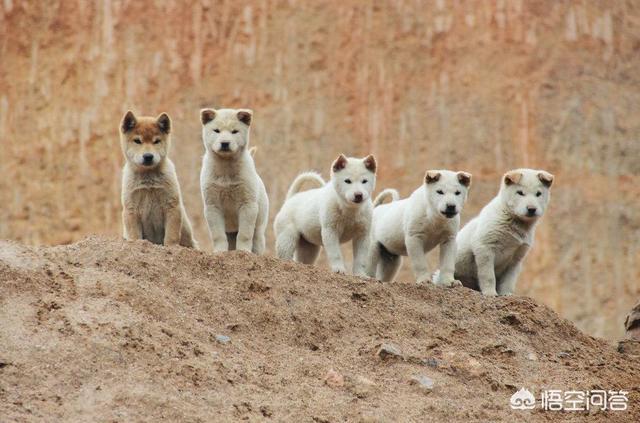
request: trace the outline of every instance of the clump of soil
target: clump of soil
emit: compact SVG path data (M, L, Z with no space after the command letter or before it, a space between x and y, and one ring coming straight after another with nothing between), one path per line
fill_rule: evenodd
M640 357L619 353L613 345L585 335L546 307L522 297L487 298L464 288L448 289L404 283L384 284L371 280L332 274L326 269L237 252L214 255L178 247L166 248L146 243L93 237L69 246L30 248L11 242L0 242L0 415L3 421L266 421L513 421L517 420L610 421L640 421ZM629 410L625 412L587 412L515 411L509 408L510 396L523 386L538 395L541 389L629 389Z

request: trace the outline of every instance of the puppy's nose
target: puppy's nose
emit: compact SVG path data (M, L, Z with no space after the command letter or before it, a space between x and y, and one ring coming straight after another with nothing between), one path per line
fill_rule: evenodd
M354 196L354 202L359 203L363 201L363 194L361 193L356 193Z
M144 153L146 154L143 154L143 162L146 166L147 165L152 163L154 158L153 154L148 153Z
M537 209L536 207L528 206L527 208L527 212L528 216L535 216Z
M230 150L230 142L221 142L221 148L219 148L223 151L227 151Z
M446 213L456 213L456 205L451 204L447 204L446 207Z

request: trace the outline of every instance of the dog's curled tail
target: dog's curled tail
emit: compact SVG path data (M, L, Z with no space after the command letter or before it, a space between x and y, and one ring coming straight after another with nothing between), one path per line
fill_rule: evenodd
M394 189L386 189L381 192L378 195L375 199L373 203L374 207L375 207L384 203L387 199L387 198L391 198L391 202L399 200L400 197L398 191Z
M305 182L310 181L315 183L319 187L325 186L325 182L321 176L321 175L315 172L305 172L298 175L292 183L287 193L286 198L287 199L291 198L294 195L299 192L301 187Z

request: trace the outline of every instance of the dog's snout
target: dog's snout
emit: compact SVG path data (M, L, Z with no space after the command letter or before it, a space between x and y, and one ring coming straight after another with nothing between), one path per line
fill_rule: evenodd
M220 149L223 151L229 151L230 149L230 142L221 142L220 145Z
M455 213L456 211L456 205L452 204L447 204L446 207L446 212L449 213Z
M527 208L527 212L528 216L535 216L537 211L537 208L532 206L528 206Z
M142 157L143 159L143 163L146 165L152 164L153 162L154 157L153 154L148 153L144 153Z
M357 193L355 194L354 195L354 202L359 203L363 201L363 194L361 193Z

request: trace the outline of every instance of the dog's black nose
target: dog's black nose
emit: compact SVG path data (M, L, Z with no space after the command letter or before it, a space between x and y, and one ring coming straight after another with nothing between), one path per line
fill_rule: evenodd
M456 205L448 204L446 206L446 213L450 214L452 213L456 213Z
M150 164L152 163L154 158L153 154L148 153L144 153L146 154L143 154L143 162L145 165Z
M363 194L360 193L356 193L354 196L354 202L359 203L363 201Z
M221 142L221 147L219 148L223 151L229 151L230 149L230 142Z
M536 214L537 208L535 207L527 207L527 212L528 216L535 216Z

